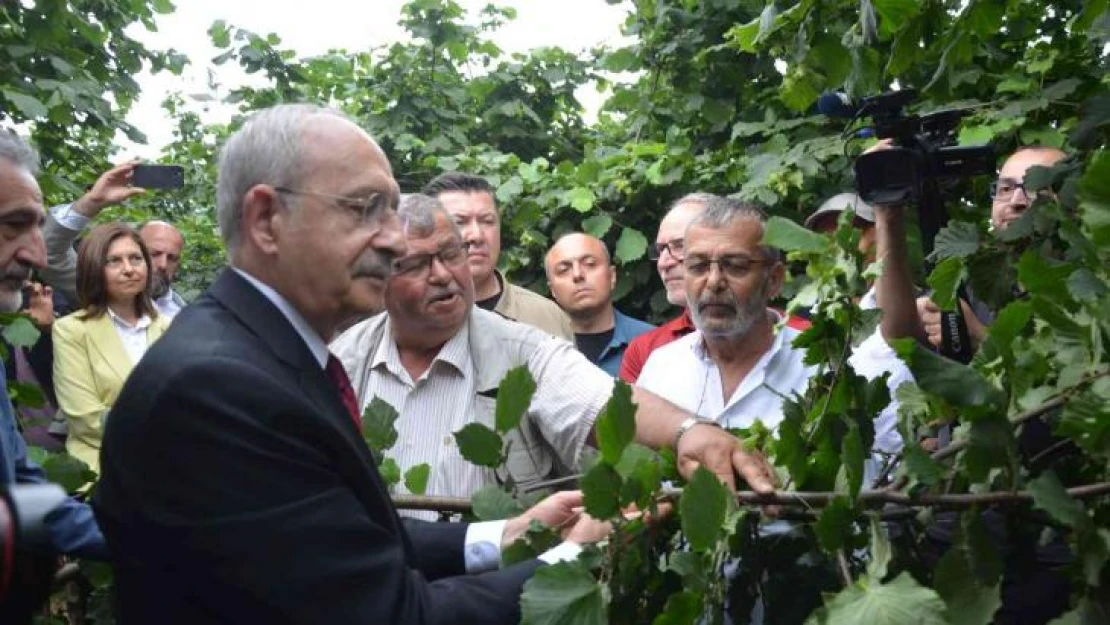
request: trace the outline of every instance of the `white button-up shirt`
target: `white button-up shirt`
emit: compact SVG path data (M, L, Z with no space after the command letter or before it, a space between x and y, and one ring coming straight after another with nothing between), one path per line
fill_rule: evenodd
M791 328L784 328L776 334L771 345L726 401L724 397L719 368L706 351L703 336L699 330L652 351L636 384L699 416L713 419L726 428L749 428L758 420L773 430L782 420L782 397L803 392L816 368L803 364L804 352L793 348L790 344L799 332Z
M148 347L147 330L152 321L149 316L144 315L132 326L108 307L107 311L119 338L133 365L138 363Z

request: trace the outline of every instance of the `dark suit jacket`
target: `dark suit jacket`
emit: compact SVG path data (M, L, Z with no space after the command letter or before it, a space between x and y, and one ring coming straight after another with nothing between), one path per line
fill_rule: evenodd
M295 623L336 625L382 623L517 623L522 585L540 564L536 561L481 575L462 578L465 524L401 524L378 473L335 388L292 326L260 292L231 270L226 270L208 292L182 313L134 369L108 417L101 456L102 474L95 498L94 510L113 552L122 623Z

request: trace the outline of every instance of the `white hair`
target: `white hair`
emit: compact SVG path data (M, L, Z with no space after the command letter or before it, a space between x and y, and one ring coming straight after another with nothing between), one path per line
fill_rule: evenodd
M349 120L349 116L338 110L307 104L281 104L256 113L226 142L220 154L217 190L217 217L221 235L230 257L234 256L239 244L243 197L253 186L265 184L277 187L298 188L304 173L304 152L301 140L302 130L309 119L317 115L334 116Z
M5 130L0 130L0 158L28 172L31 176L36 176L39 171L39 155L31 145L13 132Z

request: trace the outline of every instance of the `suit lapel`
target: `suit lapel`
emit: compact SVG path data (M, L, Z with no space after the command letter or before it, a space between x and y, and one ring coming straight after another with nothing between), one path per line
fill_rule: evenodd
M309 401L320 409L316 412L340 431L354 453L360 457L372 484L392 510L390 497L366 445L343 404L338 390L325 373L303 339L284 315L260 291L231 269L226 269L209 289L209 293L235 315L242 324L261 339L274 353L275 357L296 371L300 387ZM403 534L398 519L396 528L397 532Z
M105 313L96 318L88 321L88 330L91 345L122 382L126 380L133 366L131 359L126 351L109 314Z

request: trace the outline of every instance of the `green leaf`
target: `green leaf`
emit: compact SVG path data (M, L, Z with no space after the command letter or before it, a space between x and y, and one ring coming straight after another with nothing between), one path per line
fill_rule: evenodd
M1054 472L1049 469L1027 483L1026 488L1034 498L1034 507L1045 511L1055 520L1070 527L1075 528L1088 524L1090 520L1085 512L1082 504L1070 496Z
M728 490L713 473L703 467L699 466L684 489L680 502L680 515L682 530L690 544L691 550L698 553L706 552L712 549L722 534L722 527L729 505L730 494Z
M1110 462L1110 402L1106 401L1110 394L1110 379L1102 378L1089 388L1072 397L1065 406L1055 433L1069 438L1085 451L1095 457L1102 458L1104 462Z
M580 482L583 493L585 510L588 514L597 519L608 519L616 516L620 511L620 495L622 483L621 477L612 466L604 463L597 463L583 477Z
M905 24L909 22L920 12L922 5L916 0L872 0L873 5L879 17L879 32L885 37L889 36L899 30Z
M1104 297L1110 289L1104 281L1099 278L1091 271L1084 267L1076 270L1068 277L1067 286L1069 294L1077 301L1094 303Z
M880 584L870 579L860 580L837 594L807 620L805 625L905 625L911 623L915 625L949 625L944 617L945 604L933 590L921 586L907 573L903 573L887 584Z
M957 289L967 277L967 271L962 258L957 256L951 256L940 262L930 274L927 280L927 284L933 291L931 298L942 311L952 311L956 309Z
M982 585L974 573L966 551L955 545L947 551L938 563L934 572L934 587L947 606L946 614L951 625L980 625L991 622L993 616L1001 604L1000 585L986 586Z
M828 238L818 233L808 230L794 221L776 216L769 219L765 226L763 245L779 249L785 252L797 252L815 254L824 253L829 249L830 243Z
M401 481L401 471L399 466L393 458L384 456L378 466L379 473L388 489L390 490Z
M509 203L519 196L523 191L524 187L523 181L520 176L515 175L510 177L496 189L496 198L499 204L504 204Z
M496 469L502 461L503 442L501 436L485 425L478 423L471 423L453 434L463 459L477 465Z
M667 600L663 611L652 621L652 625L695 625L705 609L705 599L702 595L688 591L682 591L671 595Z
M871 529L870 558L867 570L868 576L876 581L880 581L886 577L890 561L892 557L892 549L884 527L878 516L872 516L870 524Z
M395 427L395 423L399 415L396 409L390 404L378 397L373 397L362 413L363 438L370 449L379 454L393 447L398 437L398 433Z
M485 521L502 520L517 516L524 511L520 503L509 494L497 486L492 484L483 487L474 492L471 497L471 502L475 516L480 520Z
M756 51L755 43L760 31L761 22L759 17L744 24L734 26L726 33L725 37L726 41L733 42L741 51L752 53Z
M582 220L581 226L582 230L588 234L600 239L609 231L613 223L613 219L606 214L602 213Z
M46 397L41 387L30 383L8 382L7 387L9 397L13 405L22 406L30 408L42 408L46 403Z
M907 444L903 451L904 466L908 475L926 486L933 486L939 483L943 475L941 465L934 460L919 446L915 444Z
M639 230L629 227L624 227L618 240L616 247L616 257L621 264L627 264L644 257L648 244L646 237Z
M841 461L844 467L847 478L850 498L854 500L858 495L862 485L863 477L865 454L858 425L854 421L849 423L849 427L842 441L841 452Z
M1058 303L1066 302L1071 300L1070 294L1067 287L1069 277L1074 270L1073 266L1066 264L1059 264L1053 263L1042 257L1037 250L1027 250L1022 256L1018 264L1018 279L1027 292L1044 296Z
M46 473L48 481L61 485L68 493L73 494L96 480L97 474L84 462L66 453L62 452L50 455L43 463L42 467Z
M10 101L15 108L19 110L27 121L45 118L49 112L46 106L39 100L33 96L10 89L0 89L6 99Z
M1008 419L1001 415L996 415L989 418L977 420L970 424L969 443L963 455L963 462L969 479L974 482L984 482L988 477L992 469L1013 466L1016 443L1012 427Z
M611 465L615 465L620 461L623 451L634 439L636 430L635 415L636 408L631 399L631 387L622 381L617 381L614 385L614 390L602 413L597 418L595 427L598 446L602 459Z
M152 8L156 13L163 14L169 14L174 12L175 8L171 0L152 0Z
M415 495L421 495L425 494L430 473L430 466L426 463L421 463L410 468L404 475L404 481L406 489L411 493Z
M21 315L12 319L10 323L3 328L3 338L10 344L17 347L33 347L37 342L41 334L28 317Z
M821 548L830 553L839 549L844 545L845 537L851 534L852 524L855 518L855 511L850 501L845 497L837 497L821 511L817 522L814 526L814 530Z
M1005 400L1002 392L994 386L975 369L948 359L922 347L912 339L900 339L891 341L891 345L913 374L918 386L927 392L939 396L954 406L976 407L1001 406Z
M579 212L584 213L589 211L593 208L596 201L596 197L593 191L584 187L576 187L567 192L566 199L570 206Z
M226 48L230 46L230 32L224 20L217 20L212 23L208 30L208 34L214 47L219 48Z
M498 433L504 434L517 427L530 404L536 389L536 384L527 366L522 365L510 369L500 383L495 406L495 428Z
M603 589L583 563L576 562L563 562L538 568L532 578L525 583L521 599L522 625L605 625L608 621Z
M978 251L980 244L978 228L973 224L967 222L951 221L937 233L931 257L939 261L951 257L967 257Z

